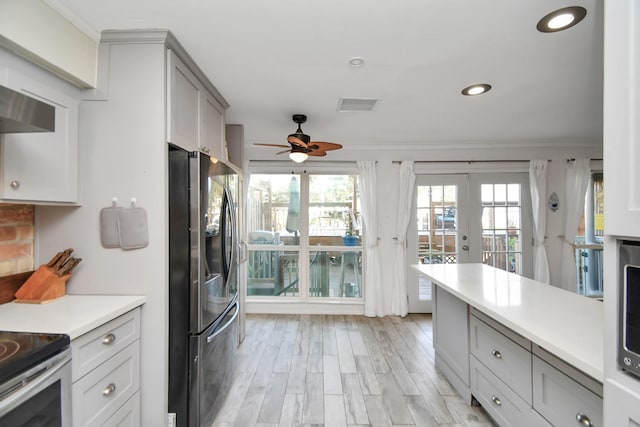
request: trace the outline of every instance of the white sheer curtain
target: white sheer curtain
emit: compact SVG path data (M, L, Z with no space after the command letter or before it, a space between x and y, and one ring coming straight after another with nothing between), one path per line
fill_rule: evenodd
M580 218L584 208L584 200L590 177L590 159L576 159L574 162L567 162L565 196L566 201L564 204L565 218L564 237L561 254L561 281L560 286L565 289L575 292L577 287L576 280L576 274L575 253L573 245L579 224Z
M391 314L402 316L406 316L408 312L407 290L406 257L406 242L407 230L411 216L411 211L415 180L412 161L402 161L400 168L397 197L397 213L395 239L393 282L392 287Z
M370 317L381 316L385 316L383 289L381 279L380 261L377 228L378 224L377 213L377 190L376 167L375 161L358 161L357 165L359 173L360 198L361 204L362 216L364 224L364 239L365 245L363 250L366 263L366 267L363 273L364 291L365 315Z
M546 193L547 171L548 160L532 160L530 163L529 174L529 178L534 228L534 279L544 283L549 283L549 269L545 243L546 217Z

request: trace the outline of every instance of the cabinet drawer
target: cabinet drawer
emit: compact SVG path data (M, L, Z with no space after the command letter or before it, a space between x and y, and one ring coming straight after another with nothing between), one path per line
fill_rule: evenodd
M511 426L544 426L549 427L549 424L532 410L531 406L512 390L502 381L473 356L470 358L471 376L471 390L474 397L500 426L504 427Z
M135 342L111 358L81 379L72 385L72 397L74 412L74 426L100 426L112 416L139 388L139 370L140 366L139 353L139 340Z
M595 426L602 426L603 403L602 398L536 356L533 359L533 407L554 426L560 427L567 426L588 425L587 418ZM583 420L581 425L579 419Z
M138 392L121 407L117 410L115 414L108 419L101 427L140 427L140 393Z
M72 379L74 383L93 369L139 338L140 332L139 309L135 309L87 333L72 341L71 345L72 349Z
M512 389L521 397L530 404L532 400L531 365L531 353L502 334L475 317L470 315L471 341L471 353L499 378L508 379L507 384Z

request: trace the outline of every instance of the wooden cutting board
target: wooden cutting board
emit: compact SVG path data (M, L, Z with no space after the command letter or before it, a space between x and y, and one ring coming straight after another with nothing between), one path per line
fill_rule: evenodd
M21 287L34 272L35 271L29 271L27 272L19 273L8 276L0 277L0 305L14 300L16 291Z

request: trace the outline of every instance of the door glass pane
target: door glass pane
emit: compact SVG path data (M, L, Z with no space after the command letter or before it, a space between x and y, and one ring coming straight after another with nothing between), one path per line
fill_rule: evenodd
M456 244L457 228L457 185L452 185L417 186L417 212L419 241L418 246L418 258L421 263L455 263L457 251Z
M522 222L521 189L521 184L481 184L482 224L482 262L486 264L522 275L522 233L521 226Z

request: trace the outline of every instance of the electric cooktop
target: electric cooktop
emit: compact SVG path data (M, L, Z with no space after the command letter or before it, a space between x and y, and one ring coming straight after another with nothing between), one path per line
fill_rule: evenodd
M62 334L49 334L0 331L0 384L18 374L58 353L69 346L70 342L69 336Z

